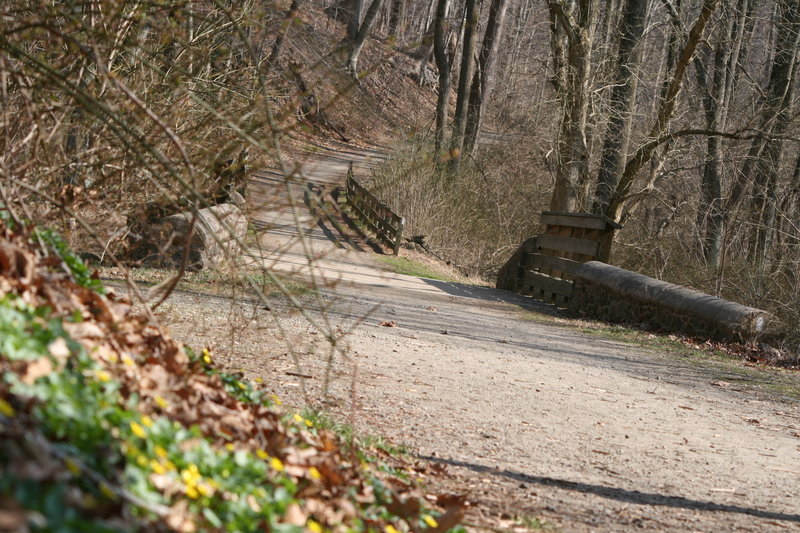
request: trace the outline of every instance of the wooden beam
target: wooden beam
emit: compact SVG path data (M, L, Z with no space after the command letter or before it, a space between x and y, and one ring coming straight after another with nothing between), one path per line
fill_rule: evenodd
M597 257L599 250L599 242L592 240L567 237L563 237L545 234L538 236L537 241L538 246L542 248L583 255L593 257Z
M542 224L592 229L605 230L616 229L617 230L623 227L606 216L601 215L582 213L573 213L551 212L542 212L541 219Z

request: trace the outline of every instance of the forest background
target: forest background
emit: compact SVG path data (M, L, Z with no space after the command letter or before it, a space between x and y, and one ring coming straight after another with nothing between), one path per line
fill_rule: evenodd
M197 206L219 185L222 167L248 152L250 170L278 166L287 177L294 172L292 153L303 139L324 138L381 143L393 156L371 179L372 187L408 220L410 233L426 236L431 246L466 271L489 279L522 240L537 233L538 213L544 210L598 212L620 223L612 263L775 312L796 332L800 321L799 239L800 169L797 92L800 7L794 1L710 0L501 0L464 2L405 0L292 1L125 2L117 0L6 2L0 39L0 95L3 100L2 172L4 204L24 206L30 218L60 227L69 239L93 238L109 251L122 239L126 217L147 199L162 198Z

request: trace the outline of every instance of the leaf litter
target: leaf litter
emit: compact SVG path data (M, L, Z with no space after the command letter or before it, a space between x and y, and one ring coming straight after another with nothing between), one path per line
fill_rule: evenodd
M90 523L94 518L130 531L132 515L141 529L185 531L231 531L229 524L223 524L216 510L241 499L254 518L251 530L270 530L281 523L312 531L365 530L441 532L457 526L468 503L458 495L425 495L416 484L405 479L402 473L418 467L399 457L368 458L351 444L343 444L331 430L317 428L300 416L288 416L251 384L217 371L207 348L199 355L169 336L157 323L111 290L78 284L69 266L27 228L15 230L0 221L0 301L36 310L28 329L33 333L59 330L38 353L35 347L24 353L24 343L11 349L0 343L0 443L0 474L19 483L67 487L64 501L73 504ZM99 447L97 457L80 453L69 432L48 430L38 412L45 402L13 386L17 382L31 387L73 369L78 351L89 356L88 366L77 375L102 391L115 390L119 413L134 412L128 426L102 427L106 446L116 447L116 453ZM266 464L258 482L293 489L289 504L266 511L258 488L238 491L229 484L206 478L190 459L205 443L217 454L228 454L240 462L251 456ZM25 529L26 524L54 520L11 489L0 484L0 528ZM146 440L161 426L179 435L179 427L193 431L169 451ZM130 471L142 470L145 489L130 488ZM23 444L11 444L22 435L28 435ZM101 458L104 466L92 469Z

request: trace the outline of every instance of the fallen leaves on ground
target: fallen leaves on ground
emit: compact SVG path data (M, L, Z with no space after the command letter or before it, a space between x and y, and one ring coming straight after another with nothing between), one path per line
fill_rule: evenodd
M317 532L328 530L444 531L458 525L465 502L457 497L438 499L436 507L427 509L415 484L406 479L402 469L382 467L354 447L340 445L336 435L298 414L290 416L276 408L275 403L251 384L215 369L209 349L197 354L169 336L157 323L123 299L93 283L80 284L67 262L25 228L15 231L0 222L0 300L14 317L8 325L0 315L0 327L18 328L19 345L0 344L0 369L6 378L0 388L0 478L16 480L17 486L42 484L49 498L61 498L75 516L70 520L99 520L112 528L131 529L125 517L136 516L138 529L163 528L184 532L271 529L282 523ZM10 486L0 484L0 528L41 517L50 525L56 520ZM85 395L85 401L67 397L59 405L57 395ZM25 345L25 337L45 343ZM380 325L395 328L396 323L387 321ZM19 315L30 321L21 325Z

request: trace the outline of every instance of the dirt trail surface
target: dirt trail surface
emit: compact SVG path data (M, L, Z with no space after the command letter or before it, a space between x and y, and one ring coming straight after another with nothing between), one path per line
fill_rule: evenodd
M797 401L751 386L765 375L740 366L638 348L586 334L541 317L557 314L551 307L491 288L421 279L382 272L370 255L331 247L328 230L298 209L316 254L328 254L312 268L307 267L289 210L280 215L266 201L276 195L267 177L255 179L250 200L265 206L255 217L271 230L264 237L265 246L281 252L262 259L280 268L342 280L335 292L319 289L307 304L335 328L354 329L347 338L351 361L326 359L325 341L306 321L279 303L267 310L255 303L176 292L164 311L174 333L193 344L217 343L220 361L252 378L262 377L281 397L299 403L305 398L319 406L328 380L327 408L351 418L359 430L408 445L415 454L447 467L452 491L466 492L475 506L467 522L508 530L545 525L561 531L800 531L800 406ZM321 154L304 167L305 179L325 184L341 179L350 156L358 159L363 169L377 155L362 152L340 157ZM278 324L295 344L295 358L275 340ZM798 376L784 373L775 377L797 387Z

